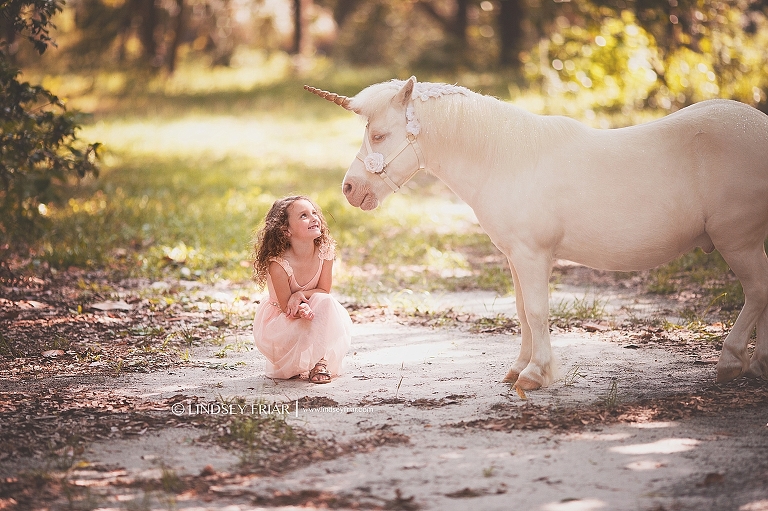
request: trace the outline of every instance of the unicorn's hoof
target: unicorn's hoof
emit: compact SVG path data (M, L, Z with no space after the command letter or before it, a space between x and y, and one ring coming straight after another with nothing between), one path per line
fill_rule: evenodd
M519 377L519 373L518 372L514 370L510 370L507 374L501 381L503 383L508 383L513 384L517 381Z
M724 349L717 363L717 383L723 383L728 382L737 378L744 372L744 368L741 363L741 361L727 350Z
M768 379L768 371L766 371L765 367L768 367L757 360L752 360L749 368L744 374L745 377L759 379Z
M542 384L540 383L525 377L519 377L514 385L525 391L536 390L542 387Z
M737 378L742 375L742 370L741 365L735 366L727 366L724 364L718 363L717 368L717 372L716 383L725 383L733 380Z

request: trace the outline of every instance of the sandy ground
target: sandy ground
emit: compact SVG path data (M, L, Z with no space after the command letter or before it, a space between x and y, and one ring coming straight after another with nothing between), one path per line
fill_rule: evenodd
M235 487L216 489L221 497L208 502L178 497L172 502L143 497L134 490L111 487L100 496L100 508L129 509L150 508L256 510L253 498L316 489L392 509L511 509L553 511L624 510L768 510L768 410L749 408L673 422L648 422L593 426L574 432L502 430L462 427L456 425L496 416L498 410L527 405L510 386L499 383L519 349L519 336L471 333L463 329L408 326L389 320L354 325L353 349L347 359L345 374L328 385L313 385L301 380L275 381L263 377L264 358L248 346L248 331L230 341L241 349L229 351L224 359L213 356L220 348L195 348L189 367L145 374L128 374L89 385L105 385L128 396L157 400L181 394L212 404L235 397L293 404L288 421L337 440L352 440L378 430L407 435L409 442L317 462L279 476L249 478ZM553 346L564 376L547 389L527 393L527 404L558 407L588 406L610 398L621 402L699 390L712 384L715 366L701 362L712 354L636 346L610 332L553 332ZM91 444L84 454L79 478L94 479L111 477L158 478L165 469L181 474L198 474L208 464L218 472L237 471L238 454L190 441L201 433L189 428L174 428L136 438ZM513 310L513 299L477 294L421 297L433 308L447 307L491 315ZM610 313L653 313L660 305L617 295L609 295ZM305 396L329 398L338 405L311 409L296 403ZM584 295L584 289L561 289L553 298Z

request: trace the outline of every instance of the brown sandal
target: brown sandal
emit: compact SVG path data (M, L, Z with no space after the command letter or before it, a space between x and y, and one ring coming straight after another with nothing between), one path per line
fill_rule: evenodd
M309 382L316 384L325 384L331 382L331 373L328 371L325 359L321 359L314 367L309 373Z

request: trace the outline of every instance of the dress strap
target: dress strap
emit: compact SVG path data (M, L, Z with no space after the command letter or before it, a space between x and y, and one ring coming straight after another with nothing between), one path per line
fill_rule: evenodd
M273 257L268 260L271 262L276 262L284 269L287 274L289 278L294 276L293 275L293 271L289 263L284 259L280 257Z

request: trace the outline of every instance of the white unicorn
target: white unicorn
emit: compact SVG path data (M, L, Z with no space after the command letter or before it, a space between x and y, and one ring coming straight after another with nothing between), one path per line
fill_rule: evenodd
M717 248L742 284L746 302L724 344L717 366L718 383L744 376L768 378L768 261L763 244L768 234L768 116L749 106L729 100L704 101L652 122L622 129L596 130L566 117L534 115L508 104L455 85L420 83L413 77L406 81L395 80L373 85L351 98L309 87L304 88L368 119L362 149L346 173L341 189L351 205L372 211L390 193L399 190L419 169L429 170L472 208L485 232L509 261L522 335L520 354L503 380L528 391L551 383L555 372L548 325L548 284L554 259L564 259L599 269L629 271L648 269L670 261L698 246L708 253ZM747 345L755 324L757 328L756 348L750 359Z

